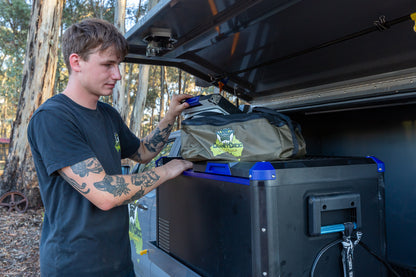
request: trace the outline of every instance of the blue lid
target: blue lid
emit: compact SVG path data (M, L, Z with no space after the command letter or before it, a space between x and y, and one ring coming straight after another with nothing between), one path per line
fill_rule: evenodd
M250 180L275 180L276 178L276 173L275 169L271 163L269 162L257 162L249 171L249 176Z

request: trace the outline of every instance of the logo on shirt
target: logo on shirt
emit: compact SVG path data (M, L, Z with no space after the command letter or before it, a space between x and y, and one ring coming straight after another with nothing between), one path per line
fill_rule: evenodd
M119 137L117 133L114 133L115 144L115 148L117 152L120 152L121 149Z

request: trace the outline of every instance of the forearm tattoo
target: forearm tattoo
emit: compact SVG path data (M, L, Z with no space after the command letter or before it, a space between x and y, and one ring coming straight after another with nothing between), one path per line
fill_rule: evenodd
M83 194L87 194L90 192L90 188L86 189L86 183L82 183L82 185L78 184L75 180L66 175L61 169L59 172L62 177L73 187L78 191Z
M114 175L105 175L103 180L93 183L94 187L101 191L104 191L109 193L116 197L127 195L131 192L131 188L129 188L129 182L125 182L128 176ZM140 187L140 189L127 201L123 204L131 202L140 198L145 194L145 189L154 185L161 177L153 170L149 170L141 174L135 174L130 176L130 180L132 185ZM104 170L99 162L96 158L92 158L76 164L70 167L73 173L81 177L86 177L91 173L98 174L104 171ZM64 179L82 194L88 194L90 190L85 183L80 184L60 170L59 172Z
M145 192L145 189L154 185L160 178L160 176L156 174L152 169L151 171L147 171L139 175L137 174L131 176L131 180L132 184L136 186L140 186L140 190L133 195L130 199L124 202L123 204L127 204L131 202L139 199L144 196Z
M141 158L141 156L138 150L130 157L130 158L134 160L139 162L142 161Z
M167 141L173 127L173 125L171 124L167 124L169 125L165 128L161 130L160 130L158 126L152 133L150 136L145 139L144 144L149 151L152 152L159 152L163 147Z
M99 190L108 192L112 194L116 197L119 197L123 195L127 195L130 191L129 187L128 189L128 184L126 183L124 178L119 176L114 176L106 175L104 179L101 181L93 183L95 187Z

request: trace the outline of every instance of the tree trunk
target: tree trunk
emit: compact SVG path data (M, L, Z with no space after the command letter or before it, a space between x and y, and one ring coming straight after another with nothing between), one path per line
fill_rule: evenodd
M164 103L165 89L165 76L164 74L165 70L164 66L161 66L160 79L161 77L160 83L161 81L160 88L160 107L158 119L160 123L161 120L164 116L164 107L165 101Z
M140 65L138 86L138 90L136 96L130 121L130 128L132 132L138 136L140 134L141 120L145 107L146 99L147 97L148 85L150 65Z
M182 93L185 94L186 94L187 86L187 80L188 82L187 74L188 73L184 72L184 78L183 85L183 89Z
M149 134L152 130L153 132L154 127L153 129L154 125L154 112L155 108L152 107L151 114L150 127Z
M165 68L164 72L165 86L166 96L167 94L166 104L164 109L164 113L165 115L168 110L168 108L170 104L171 92L169 91L168 76L168 68Z
M126 118L126 123L128 126L130 121L132 109L131 100L131 95L130 91L131 85L133 78L136 78L136 76L133 71L134 69L134 64L130 63L125 65L127 69L126 72L126 82L126 86L125 95L126 93L125 103L127 107ZM127 123L128 121L128 125Z
M53 95L54 82L56 73L58 45L58 36L61 23L63 4L65 0L52 0L46 1L38 0L34 0L32 6L31 23L27 42L25 63L23 73L22 89L20 95L19 103L15 120L13 124L8 159L7 157L5 169L0 186L0 193L2 194L8 191L17 190L24 193L28 199L30 208L36 208L41 206L40 193L39 195L38 182L30 149L28 143L26 130L31 116L36 109L47 99Z
M141 123L145 107L146 100L147 96L148 88L150 65L139 65L139 72L138 89L136 93L135 104L134 102L133 108L130 119L130 128L133 133L137 135L141 135ZM157 0L150 0L148 6L148 12L157 4ZM141 0L139 3L138 19L140 16L140 10Z
M118 81L114 89L113 94L113 105L119 112L123 120L126 121L129 112L126 97L126 82L125 78L126 74L126 63L121 63L120 68L121 80ZM115 17L114 19L115 25L118 29L124 36L125 32L125 26L126 4L126 0L117 0L115 8Z
M181 92L182 82L182 70L180 69L178 69L178 94L179 94L183 93Z
M183 93L181 92L182 80L182 70L180 69L178 69L178 94L179 94ZM177 121L178 130L182 129L181 128L181 124L182 118L181 116L178 116Z

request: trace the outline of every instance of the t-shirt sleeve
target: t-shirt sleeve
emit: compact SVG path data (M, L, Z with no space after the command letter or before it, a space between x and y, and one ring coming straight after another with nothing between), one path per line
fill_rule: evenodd
M121 151L121 155L122 159L131 157L138 149L140 145L140 141L130 130L120 117L120 129L121 127L120 135Z
M49 175L62 168L73 165L87 159L95 156L91 148L89 147L76 124L72 119L62 114L47 110L38 112L31 120L28 131L28 134L33 145L38 153L39 153L43 163L47 170L48 175Z

